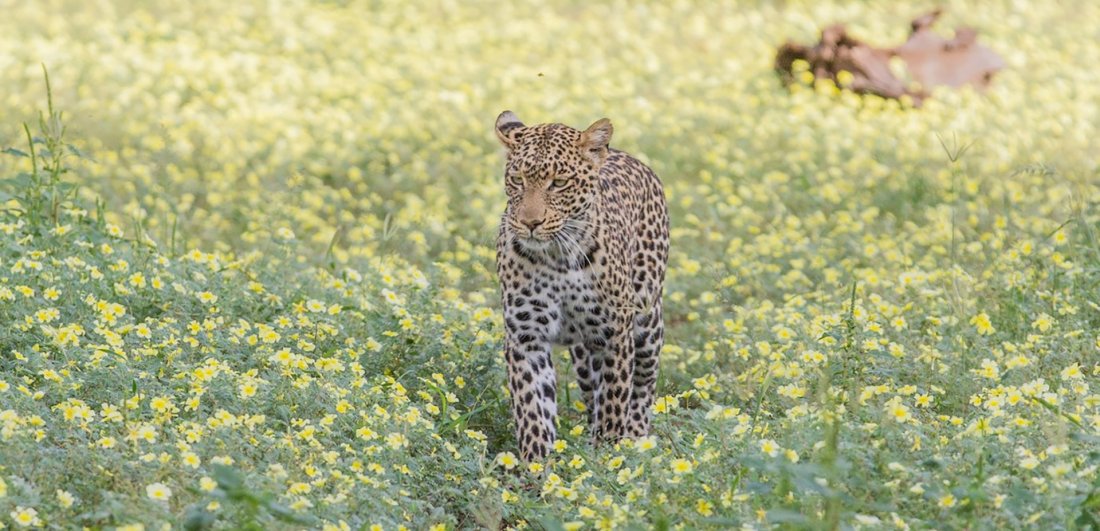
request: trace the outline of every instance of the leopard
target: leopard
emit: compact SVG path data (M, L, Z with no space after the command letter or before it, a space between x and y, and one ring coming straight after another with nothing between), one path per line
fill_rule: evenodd
M601 118L582 131L557 122L526 126L512 111L504 111L496 119L495 132L506 153L503 176L507 203L501 219L496 245L504 329L503 351L516 438L521 458L528 462L546 459L558 436L557 377L552 354L555 347L566 347L587 418L588 435L595 444L649 435L660 354L665 337L662 303L670 243L668 210L663 184L654 171L638 159L609 145L614 129L609 119Z

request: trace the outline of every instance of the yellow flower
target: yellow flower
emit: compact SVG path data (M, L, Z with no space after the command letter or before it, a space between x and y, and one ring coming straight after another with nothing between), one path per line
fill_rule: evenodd
M68 508L72 506L75 502L75 498L73 494L67 491L58 489L56 493L59 505L64 508Z
M674 396L669 395L659 398L654 402L653 411L658 414L668 413L679 406L679 400Z
M974 325L978 333L982 335L990 335L995 332L995 328L992 325L989 316L985 312L981 312L973 317L970 321L970 324Z
M1080 369L1079 364L1075 362L1061 371L1061 378L1066 380L1084 377Z
M408 445L408 439L404 434L395 432L387 435L385 439L387 444L390 448L395 449L402 448Z
M772 457L777 456L781 448L776 442L770 439L765 439L760 441L760 448L762 452Z
M671 461L671 469L674 474L679 475L687 474L693 471L693 466L691 462L682 458L678 458Z
M164 412L171 408L172 405L170 397L158 396L153 398L150 402L150 407L155 411L160 412Z
M183 464L193 469L197 469L201 465L201 460L198 455L190 451L186 451L181 454L181 459Z
M983 359L981 363L981 369L975 370L976 373L983 377L996 380L1000 374L1000 370L996 361L988 359Z
M146 494L150 499L158 501L167 501L172 495L172 490L162 483L157 482L146 486Z
M640 452L644 452L652 449L657 447L656 439L652 436L648 436L637 439L635 446Z
M1055 478L1059 478L1063 477L1073 470L1072 464L1065 462L1061 462L1047 467L1047 471L1051 476Z
M607 465L609 470L615 470L619 468L623 463L625 459L621 456L616 456L609 460Z
M37 511L33 508L29 508L18 506L9 513L14 523L19 526L22 527L38 526L41 522L37 515Z
M134 433L134 440L143 440L149 443L155 443L157 439L157 431L155 427L148 425L141 425Z
M956 498L951 494L947 494L939 498L938 505L943 508L950 508L955 506L957 502Z
M518 463L518 461L513 453L509 452L503 452L497 455L497 462L506 468L504 469L510 470L514 468Z
M887 412L894 421L901 423L905 423L912 419L912 416L908 407L901 403L899 400L887 404Z

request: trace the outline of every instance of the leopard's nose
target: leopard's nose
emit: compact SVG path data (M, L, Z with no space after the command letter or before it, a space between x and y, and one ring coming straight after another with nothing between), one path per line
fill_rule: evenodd
M527 220L522 220L521 223L526 226L529 230L533 232L539 225L543 224L544 220L542 219L531 219Z

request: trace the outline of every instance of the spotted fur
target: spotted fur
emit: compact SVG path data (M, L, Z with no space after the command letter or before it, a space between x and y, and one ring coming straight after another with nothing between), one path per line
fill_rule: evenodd
M507 110L497 118L496 133L507 150L504 178L508 200L497 240L497 264L505 317L505 353L514 420L521 456L530 462L546 456L556 437L556 377L551 354L553 344L567 346L588 413L591 432L597 441L643 436L648 433L660 352L663 342L662 295L669 245L668 215L662 184L652 170L628 154L607 147L614 129L606 118L581 131L561 124L526 126Z

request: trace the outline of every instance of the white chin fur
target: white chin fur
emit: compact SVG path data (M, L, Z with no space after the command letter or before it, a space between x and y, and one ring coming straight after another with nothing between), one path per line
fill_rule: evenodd
M532 237L533 238L518 238L519 243L525 248L534 251L546 251L550 246L551 242L537 239Z

